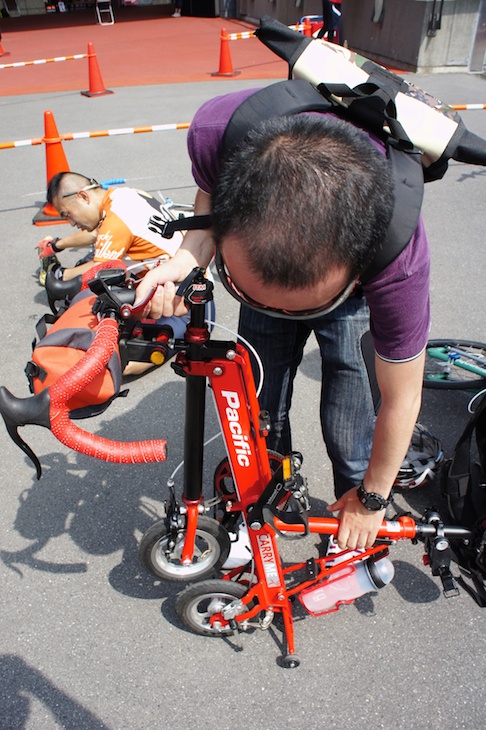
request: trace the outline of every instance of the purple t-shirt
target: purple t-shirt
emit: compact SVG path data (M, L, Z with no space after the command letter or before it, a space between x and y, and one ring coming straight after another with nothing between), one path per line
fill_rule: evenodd
M412 359L422 352L427 342L430 323L429 282L430 259L427 238L421 216L416 229L409 243L397 258L363 287L370 311L371 329L377 354L383 359L391 361L404 361ZM235 109L249 96L258 90L254 89L236 92L211 99L198 110L190 126L188 137L188 149L191 160L194 179L200 189L211 195L213 185L220 169L224 131ZM382 144L373 138L374 143L385 153Z

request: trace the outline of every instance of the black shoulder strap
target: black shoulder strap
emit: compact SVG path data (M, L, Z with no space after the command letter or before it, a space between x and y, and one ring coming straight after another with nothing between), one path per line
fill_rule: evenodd
M148 227L152 232L160 234L164 238L171 239L175 232L192 230L207 229L211 227L211 215L204 214L195 216L183 217L172 221L168 221L158 215L154 215L150 218Z
M32 344L32 349L34 349L35 345L45 337L47 333L47 329L48 325L53 325L59 318L62 312L56 315L49 313L44 314L38 321L36 324L36 328L37 340L35 338Z
M361 278L362 283L366 283L390 264L406 247L416 230L422 206L424 187L423 169L420 152L416 151L404 151L394 146L390 139L387 144L387 155L392 165L394 181L394 193L395 201L391 220L384 240Z
M308 81L295 79L278 82L262 89L249 96L234 112L226 128L223 140L223 154L228 154L243 140L247 133L259 123L272 118L304 112L317 111L324 112L329 111L335 106L325 98Z

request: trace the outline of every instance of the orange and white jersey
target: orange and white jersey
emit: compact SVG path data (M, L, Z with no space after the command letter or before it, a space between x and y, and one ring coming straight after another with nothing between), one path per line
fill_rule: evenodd
M99 226L95 245L94 262L99 263L104 261L122 259L133 275L152 268L158 261L170 259L182 244L183 234L177 231L169 240L149 230L149 219L155 214L167 219L167 214L161 210L161 204L148 193L131 188L108 189L102 203L103 219Z

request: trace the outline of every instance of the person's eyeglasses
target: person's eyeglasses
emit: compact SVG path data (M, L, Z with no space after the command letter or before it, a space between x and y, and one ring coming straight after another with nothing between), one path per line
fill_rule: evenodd
M100 183L98 183L95 179L91 178L88 185L82 188L77 191L72 192L62 195L62 199L72 196L76 195L80 192L82 191L86 191L100 187L101 187Z
M221 281L227 292L241 303L253 309L273 317L287 319L305 319L314 318L328 314L334 310L339 306L351 295L358 283L358 279L354 279L335 297L331 300L320 306L312 309L302 310L290 310L272 307L265 305L254 300L237 287L227 269L221 254L220 248L216 246L215 264Z

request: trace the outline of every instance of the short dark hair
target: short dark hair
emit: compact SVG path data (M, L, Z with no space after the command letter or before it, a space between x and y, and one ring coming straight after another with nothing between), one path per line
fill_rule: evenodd
M337 266L348 268L352 278L363 272L386 233L393 209L393 185L390 164L384 155L375 147L366 133L350 124L332 116L318 116L313 113L276 118L262 123L249 133L242 144L222 161L221 171L212 192L212 211L216 244L221 246L228 235L237 236L245 247L251 269L266 284L278 284L285 288L303 288L324 279L329 270Z
M62 187L63 193L76 191L81 189L90 183L91 179L81 174L68 171L62 171L53 176L49 183L47 191L47 202L52 204L54 199L60 195Z

